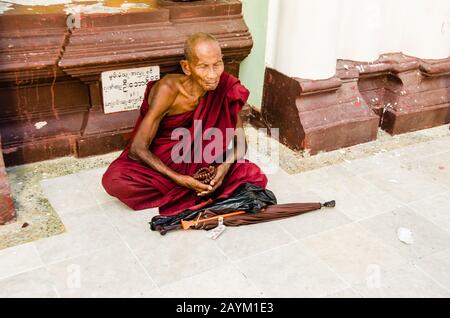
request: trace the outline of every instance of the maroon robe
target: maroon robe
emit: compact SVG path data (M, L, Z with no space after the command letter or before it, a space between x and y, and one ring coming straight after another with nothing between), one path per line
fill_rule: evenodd
M117 198L132 209L137 210L158 207L160 214L166 216L175 215L198 204L202 205L213 200L227 198L243 183L251 183L264 188L267 184L267 178L257 165L246 160L232 164L221 186L208 198L198 197L195 191L178 185L171 180L148 166L129 158L128 153L131 144L131 140L117 160L113 161L103 176L102 183L107 193ZM194 120L202 120L202 131L214 127L219 129L226 137L226 128L235 129L238 113L242 108L248 98L249 92L234 76L224 72L216 89L205 94L195 110L180 114L165 116L161 121L157 132L149 148L152 153L160 158L168 167L181 174L188 175L194 174L197 170L210 164L204 160L203 155L200 162L174 162L171 157L172 148L181 141L171 139L173 129L184 127L191 133L191 160L194 156ZM141 122L148 110L149 105L147 101L150 90L155 82L148 82L141 108L139 117L132 135L134 137ZM224 138L220 152L224 152L231 139ZM214 141L212 137L213 141L203 140L203 147ZM197 125L197 133L202 133L199 129Z

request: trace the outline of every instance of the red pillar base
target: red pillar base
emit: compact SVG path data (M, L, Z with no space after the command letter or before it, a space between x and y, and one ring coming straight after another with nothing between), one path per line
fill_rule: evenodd
M379 118L368 106L360 94L357 85L357 77L352 74L340 78L336 77L320 81L303 80L289 77L273 69L268 68L266 72L262 110L262 116L266 124L271 128L279 128L279 134L280 142L295 150L308 150L312 155L322 151L329 151L370 141L376 139L378 127Z
M0 225L3 225L10 221L14 219L16 215L14 206L13 201L11 197L9 185L3 159L2 152L0 151ZM0 148L1 150L1 139L0 141Z

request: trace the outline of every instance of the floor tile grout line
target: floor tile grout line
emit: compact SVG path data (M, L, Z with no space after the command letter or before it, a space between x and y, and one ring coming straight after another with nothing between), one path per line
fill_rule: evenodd
M252 282L255 287L256 287L253 281L246 276L244 272L241 271L237 264L243 260L252 257L264 254L265 253L278 249L286 247L290 245L294 245L298 243L302 244L303 245L298 238L297 240L294 236L292 241L282 245L264 251L256 254L253 254L249 256L234 261L230 259L231 263L235 265L238 270L248 279ZM305 248L307 248L307 253L308 253L316 258L316 260L324 264L332 273L336 275L336 277L347 286L341 290L348 288L352 288L352 286L336 272L330 267L330 265L323 260L316 254L309 249L305 246ZM319 297L323 297L327 295L322 295L324 296L317 296ZM360 294L355 291L354 292L359 295ZM279 228L280 226L284 231L284 227L283 229L279 224ZM257 290L259 290L258 287Z
M403 203L399 203L401 204L397 206L383 212L376 214L367 216L353 221L353 223L358 223L363 222L372 218L378 217L383 215L391 213L401 208L408 207Z
M322 213L333 213L331 212L336 211L339 213L348 220L348 222L336 225L333 226L327 229L321 230L319 232L308 234L307 235L300 238L295 237L295 235L290 233L288 229L287 229L281 224L279 224L282 228L289 232L295 239L299 241L312 236L327 232L334 229L356 222L347 215L341 210L338 209L340 208L336 208L336 210L323 211ZM287 218L279 221L289 220L291 218ZM320 210L318 211L310 211L313 212L320 212Z
M449 234L450 234L450 231L423 215L418 212L407 204L402 204L402 205L392 210L375 215L360 219L354 222L359 224L360 223L375 217L378 217L396 211L397 209L406 208L412 211L417 217L422 218L443 231ZM376 234L370 231L369 232L376 236ZM364 226L362 227L367 230Z
M64 222L63 222L66 217L74 216L75 214L79 213L84 210L89 210L94 208L99 207L99 204L96 202L91 205L85 207L79 208L72 210L68 210L61 212L57 212L57 214L59 218L63 224L65 226ZM56 212L56 210L52 205L52 207ZM98 212L93 212L93 214L97 213ZM86 214L88 213L84 213L82 214Z
M25 270L16 272L12 274L8 274L10 275L0 277L0 282L7 279L13 278L13 277L28 273L29 273L36 270L43 268L45 268L45 264L43 264L38 266L32 267L30 268Z
M73 259L90 255L106 249L111 248L112 245L104 246L90 250L89 251L80 253L73 256L65 257L61 259L53 261L47 262L42 258L42 255L36 245L35 246L35 247L38 253L42 259L45 266L50 266L66 261L74 260ZM98 214L104 216L109 223L109 218L105 215L104 210L99 206L102 211L103 212L98 212ZM66 234L69 235L70 233L66 231L60 234L62 235ZM41 239L41 240L45 240L50 238L57 237L58 236L54 236L46 238ZM111 226L111 223L108 224ZM111 228L114 230L114 227ZM40 240L36 241L36 242L40 241ZM119 235L118 238L120 239Z
M281 224L279 223L274 224L276 225L284 232L294 241L298 241L298 239L287 229Z
M423 218L437 227L447 233L450 234L450 229L448 229L444 227L440 224L428 217L422 214L415 209L409 205L407 203L406 207L407 207L413 211L414 213Z
M105 246L93 249L88 251L89 252L84 252L76 255L63 258L48 262L44 262L44 266L52 266L61 263L69 261L71 261L77 258L89 256L89 255L94 254L107 249L111 248L114 245L108 245L110 246Z
M309 251L310 253L314 253L313 255L317 258L318 262L319 261L332 273L345 285L347 287L340 290L334 292L336 293L347 288L350 288L355 292L352 287L352 284L342 277L330 264L321 258L320 257L320 256L316 254L312 251L305 246ZM320 297L324 297L328 295L322 295L324 296L320 296ZM360 293L355 293L358 294Z
M403 203L404 200L394 195L390 195L390 193L389 191L383 188L376 184L366 180L368 182L379 190L383 192L388 194L395 199ZM439 186L445 188L441 191L443 192L436 193L438 194L442 194L449 190L450 189L446 186L434 181L431 177L425 176L428 182L429 182L434 185ZM435 193L434 193L427 196L421 198L420 200L427 198L429 198L434 196L437 194ZM410 201L410 202L414 202L417 200L412 200L414 201Z
M92 250L88 252L77 255L72 257L66 258L53 262L48 263L44 263L45 268L49 271L49 266L57 265L57 264L73 260L80 257L84 257L95 254L102 251L107 250L113 247L113 245L108 245L110 246L107 246ZM130 250L129 246L125 243L119 235L119 237L121 242L125 244L126 248ZM158 286L153 280L151 277L149 277L154 284L158 287ZM149 276L145 268L143 268L146 275ZM142 265L138 259L139 264L142 268ZM136 257L133 252L132 254L135 259ZM56 286L55 285L56 290L58 290Z
M241 262L239 261L245 260L251 257L262 255L266 253L270 252L279 248L288 247L286 246L292 245L297 242L295 241L289 241L291 242L284 243L280 245L267 249L263 251L258 252L254 254L249 255L235 260L231 260L231 262L236 263Z
M231 266L237 270L249 283L260 295L257 296L259 297L266 297L265 292L259 288L257 284L242 271L236 263L231 262Z
M43 198L47 200L51 206L52 209L59 215L61 215L76 212L83 209L87 209L92 207L96 205L97 203L94 196L89 192L83 192L83 190L78 190L85 194L87 193L91 202L86 205L86 206L72 208L64 209L65 208L61 209L61 208L57 209L52 202L57 202L55 203L59 202L53 198L54 194L55 193L43 193ZM62 195L63 194L58 194L57 193L58 197Z
M249 281L249 282L255 289L263 295L265 295L263 291L259 289L259 287L249 278L247 276L237 265L237 263L232 260L222 249L218 244L216 240L214 243L214 245L226 258L229 264L245 277L245 279Z
M166 287L177 283L181 281L194 278L214 271L218 269L224 268L228 266L230 266L237 270L238 272L244 276L245 280L247 280L255 289L257 291L264 295L264 293L256 287L252 281L237 267L231 262L230 261L226 264L224 264L219 267L214 267L199 273L184 277L176 281L171 282L161 287Z
M217 241L214 241L214 244L213 244L218 251L227 259L228 264L234 268L245 277L245 279L249 281L249 282L255 289L256 290L264 295L264 292L259 289L254 283L254 282L247 277L237 266L233 260L226 254L218 244ZM203 273L199 273L191 276L189 276L189 278L197 276L202 274ZM207 272L215 270L215 268L211 268L210 270L206 271Z
M405 205L409 205L407 206L417 203L421 203L428 200L432 199L436 199L435 198L443 195L445 193L436 193L432 195L431 195L428 197L423 198L407 203L405 203ZM450 196L450 193L449 194Z
M57 297L57 298L61 298L61 295L58 289L54 279L51 276L49 269L47 265L44 261L41 254L40 255L39 251L33 241L33 246L40 259L43 266L47 272L50 277L53 291L56 293Z
M381 246L390 250L394 253L400 258L401 262L401 264L410 264L411 262L410 258L405 257L400 254L391 246L387 244L372 232L365 228L360 224L359 225L357 221L352 223L344 224L344 225L319 233L313 235L308 237L309 240L312 237L318 236L327 232L330 232L337 229L353 224L369 234L370 238L376 241L375 243L381 245ZM301 244L305 243L303 241L307 238L299 240ZM308 248L315 256L316 254L310 250L307 246L304 247ZM318 256L321 260L326 261L321 258L322 257Z
M294 239L292 241L287 243L287 244L280 245L271 249L266 250L249 256L244 257L234 261L230 259L231 263L236 265L237 267L237 262L238 263L243 260L247 259L251 257L261 255L268 252L281 248L286 247L290 245L294 245L298 243L302 244L302 246L304 246L300 240L295 237L289 232L281 226L282 225L276 224L289 235ZM347 285L344 289L349 288L351 288L356 294L361 296L360 294L353 289L352 285L339 275L335 270L331 268L329 264L318 256L317 254L312 251L305 246L305 248L307 248L307 252L314 256L317 260L323 263L331 272L337 276L340 281ZM245 275L246 274L241 271L238 266L237 268L241 273ZM226 257L230 258L222 251ZM327 296L325 295L323 296L318 296L321 297ZM221 251L220 247L219 248Z
M230 265L241 274L258 293L260 293L261 294L257 296L259 297L262 296L266 296L265 295L264 291L259 289L259 288L254 281L250 278L238 267L237 263L234 263L230 261Z
M371 236L375 238L385 247L389 248L399 256L405 260L410 264L414 265L414 261L415 263L419 257L426 257L439 253L449 250L450 250L449 248L445 248L442 250L436 251L429 254L426 254L419 256L415 250L413 250L413 255L411 256L405 256L401 254L396 251L396 247L385 242L374 232L365 227L358 221L356 224L363 229L368 232ZM411 209L414 214L420 218L420 217L436 226L436 224L435 224L423 216L419 214L415 211ZM444 230L445 233L449 232ZM392 211L391 212L387 212L387 213L391 213ZM443 228L438 227L441 229Z
M350 288L355 294L362 298L366 298L364 296L353 287L353 285L351 285Z
M251 257L257 256L271 251L291 245L295 245L293 244L297 242L295 238L293 241L280 245L277 246L264 251L259 252L236 260L232 260L220 247L215 241L217 247L225 257L229 260L230 264L242 274L249 281L251 285L265 297L267 297L264 291L260 290L258 286L256 285L254 281L247 277L247 275L241 270L237 264L243 260L245 260Z
M391 199L398 202L398 203L403 204L403 203L401 200L394 196L390 194L390 191L381 188L372 183L364 178L360 176L356 176L356 179L359 179L361 182L378 190L385 195L386 195Z
M161 288L157 282L152 278L150 274L142 263L140 259L129 245L127 241L125 240L121 234L120 230L118 228L111 219L104 211L103 214L105 215L119 237L120 239L125 245L137 262L146 275L152 282L156 287L161 295L163 294Z
M416 266L415 262L416 263L419 256L415 253L412 257L408 256L405 256L397 252L395 247L385 242L375 233L366 228L360 224L356 224L361 227L368 232L371 236L375 238L384 246L392 250L401 258L406 262L405 264ZM422 257L428 257L432 255L440 253L445 251L450 250L449 248L445 248L445 249L433 252L433 253L423 255ZM415 213L419 216L421 216L416 213L414 210L414 214ZM423 217L423 218L427 220L427 219Z
M34 241L33 243L32 241L32 245L34 250L38 256L40 261L42 265L45 265L45 263L42 257L42 256L37 248L37 247Z
M391 249L393 248L391 245L387 244L372 232L367 229L358 223L364 220L381 215L389 213L392 213L393 210L391 210L374 216L372 216L349 223L343 224L333 228L317 233L310 235L300 239L298 239L300 243L304 243L302 241L309 238L317 236L343 227L352 224L354 224L366 231L374 238L383 246L386 246ZM352 286L352 284L343 278L336 272L332 269L328 263L315 253L313 251L309 250L314 255L327 264L333 272L346 283L350 285L349 286L354 292L362 297L364 297L356 291ZM407 263L411 263L411 260L403 256L395 251L394 252ZM439 251L435 253L439 253L443 251ZM403 206L407 206L404 203ZM414 211L416 214L418 213Z
M234 266L234 263L224 251L220 248L216 242L214 242L214 245L217 250L225 257L228 263L220 267L224 267L227 265L233 266L236 269L242 274L243 274L248 281L253 285L257 291L263 292L258 289L253 283L253 282L249 280L243 272L238 268ZM178 282L182 280L189 279L215 270L218 268L212 267L211 268L204 271L200 273L189 275L178 280L170 283L164 285L170 285ZM160 288L165 287L163 286L159 286L157 283L156 285Z
M391 252L396 254L401 260L403 265L404 264L412 264L413 260L409 257L403 255L399 253L395 247L383 241L381 237L380 237L375 233L366 228L362 225L357 222L356 225L357 226L361 229L369 234L371 238L375 239L378 243L379 244L386 249L390 250Z
M400 204L384 212L376 214L361 218L361 219L354 220L354 222L360 222L383 214L390 213L400 208L405 207L406 207L414 211L416 211L409 206L409 205L422 201L431 199L437 196L443 195L445 193L439 193L435 194L432 194L421 199L412 201L405 203L400 200L396 198L391 196L391 198L395 199ZM387 191L384 193L388 193ZM344 213L345 215L345 212L341 212Z
M43 261L42 257L33 241L31 243L37 255L41 264L38 266L30 268L24 271L17 272L14 274L3 277L0 277L0 282L5 279L7 279L20 275L32 272L39 269L44 269L48 272L49 272L48 268L44 261ZM52 284L52 290L56 293L57 297L57 298L61 298L61 296L56 287L56 285L53 279L51 280Z
M57 288L54 284L52 287L57 296L57 298L62 298L62 297Z
M416 268L431 280L437 285L445 290L450 296L450 288L447 287L443 285L424 269L418 264L414 263L413 262L413 266Z
M362 296L357 292L353 289L352 284L342 277L328 262L320 257L320 256L307 246L302 243L302 242L298 241L299 244L306 249L306 253L307 253L314 257L318 261L324 265L331 272L343 283L347 286L346 287L337 291L333 292L334 293L344 290L348 288L352 289L356 294ZM318 296L322 298L327 296L329 295L325 295L321 296Z
M389 165L392 161L393 158L396 162L393 164L401 164L399 165L408 164L414 164L424 160L428 159L433 156L440 155L449 151L436 151L430 154L422 155L417 158L411 159L406 159L405 156L407 154L399 154L398 151L405 150L412 150L410 149L405 149L412 145L401 147L400 148L394 149L376 154L376 153L363 158L358 158L353 160L352 162L358 160L371 160L375 158L383 160L388 160ZM431 141L427 141L422 144L429 143ZM395 166L390 167L395 169Z
M334 292L330 293L320 297L321 298L328 298L336 294L344 291L348 289L349 289L353 292L358 296L361 298L364 298L361 294L356 291L350 284L349 286ZM353 297L351 298L355 298L357 297ZM332 297L335 298L337 297Z
M199 273L188 275L179 279L175 281L170 282L162 285L161 288L165 288L167 286L171 286L169 285L175 284L181 281L194 278L213 271L219 269L217 268L221 268L226 267L227 264L226 264L218 267L212 267ZM232 265L230 264L228 264L228 265Z
M160 289L164 286L160 286L151 276L140 261L139 257L135 254L133 250L126 241L126 240L123 239L122 235L120 235L120 231L118 227L114 224L111 219L106 213L106 211L104 211L104 215L107 217L109 222L113 225L114 229L118 234L123 242L126 244L127 248L131 250L132 253L139 263L142 268L143 268L145 272L154 283L160 292L160 294L163 294L162 290ZM178 280L177 281L188 278L198 275L199 274L192 274L194 275L189 275ZM169 285L175 282L172 282L168 284L163 284L165 285ZM212 271L215 268L211 268ZM208 271L210 270L206 270L206 272Z
M326 230L311 234L304 237L298 239L299 242L301 243L307 239L313 238L318 236L321 235L326 234L335 230L337 230L349 225L357 223L358 222L352 221L347 223L338 225L332 228L326 229Z
M363 183L364 183L373 187L378 190L385 195L386 195L391 199L398 202L399 206L403 204L403 202L397 198L393 196L387 191L376 186L363 178L356 176L357 179ZM361 219L356 220L350 215L346 214L344 210L340 211L346 216L353 221L358 221ZM350 191L346 190L345 192L352 194L352 191ZM392 209L399 207L398 206L398 204L397 206Z
M82 257L84 257L95 254L101 251L109 249L113 245L109 246L108 246L96 249L89 252L83 253L82 255L78 255L73 257L67 258L63 260L57 262L49 263L44 265L47 271L50 272L50 266L52 266L69 261ZM57 285L56 285L54 280L52 278L52 282L54 283L54 289L58 295L58 298L65 298L63 297L62 297Z

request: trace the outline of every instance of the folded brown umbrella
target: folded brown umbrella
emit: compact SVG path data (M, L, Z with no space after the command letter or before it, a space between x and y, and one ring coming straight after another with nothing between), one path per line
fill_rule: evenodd
M225 226L237 226L272 221L298 215L326 207L335 207L335 201L331 201L323 203L299 203L277 204L275 195L269 190L250 184L243 184L234 192L232 197L222 200L216 202L212 199L186 210L175 216L157 216L153 217L150 223L151 230L158 231L163 235L170 231L178 230L183 228L204 229L208 230L217 227L222 218ZM198 176L201 177L210 178L215 172L209 167L197 172ZM239 211L239 215L234 214Z
M248 213L230 216L223 218L223 224L227 226L237 226L253 224L271 221L286 218L321 209L323 207L335 207L335 200L324 203L294 203L270 205L263 209L257 213ZM197 219L203 221L191 227L194 229L199 229L210 230L218 226L219 221L217 217L221 213L214 213L210 211L204 211L206 212L201 212Z

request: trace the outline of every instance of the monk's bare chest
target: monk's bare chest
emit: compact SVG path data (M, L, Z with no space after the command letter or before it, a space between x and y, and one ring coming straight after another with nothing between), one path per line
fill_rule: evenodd
M194 110L198 107L200 99L199 97L198 99L191 97L187 97L183 95L178 95L177 97L172 104L167 115L175 115L184 113L189 112Z

